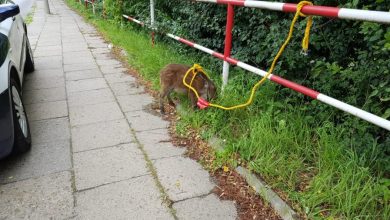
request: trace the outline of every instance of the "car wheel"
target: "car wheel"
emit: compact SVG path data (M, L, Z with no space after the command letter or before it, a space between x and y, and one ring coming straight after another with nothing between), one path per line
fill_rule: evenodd
M28 39L27 37L26 44L26 58L25 62L24 71L26 73L30 73L34 71L35 69L34 61L33 57L33 53Z
M14 140L13 153L16 154L22 153L28 151L31 147L31 138L30 129L27 116L21 97L20 89L18 85L14 79L11 79L10 87L11 93L13 118L14 136Z

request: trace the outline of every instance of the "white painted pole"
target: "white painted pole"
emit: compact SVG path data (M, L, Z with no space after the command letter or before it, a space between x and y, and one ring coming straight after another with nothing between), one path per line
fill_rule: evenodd
M150 0L150 9L151 23L151 27L154 31L155 27L155 5L154 0Z
M234 19L234 6L230 4L229 3L227 9L225 37L224 57L222 79L223 84L222 85L222 93L228 82L229 70L229 66L231 65L227 62L226 58L230 57L231 53L232 41L232 31Z
M222 93L224 89L228 82L229 71L229 67L230 65L227 61L223 61L223 65L222 80Z

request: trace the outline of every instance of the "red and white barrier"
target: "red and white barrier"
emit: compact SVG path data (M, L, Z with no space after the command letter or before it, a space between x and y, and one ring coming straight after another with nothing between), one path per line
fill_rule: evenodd
M331 7L325 6L307 5L302 7L302 13L309 15L315 15L327 17L332 17L342 19L348 19L355 20L376 22L381 23L390 24L390 12L380 11L365 10ZM270 2L264 1L242 0L195 0L201 2L207 2L211 3L224 4L257 8L272 10L276 11L289 12L296 13L297 4L290 3Z
M130 21L132 21L142 26L144 26L144 23L138 20L133 18L126 15L123 15L123 17Z
M283 86L294 90L300 93L327 104L349 113L367 121L390 131L390 121L373 114L350 105L306 87L273 74L271 74L268 79ZM265 76L267 72L235 59L230 57L226 57L222 54L183 38L176 36L172 34L168 33L167 36L180 42L204 52L220 59L224 60L233 65L236 65L246 70L261 76ZM126 18L129 16L122 15ZM134 21L129 19L127 20Z

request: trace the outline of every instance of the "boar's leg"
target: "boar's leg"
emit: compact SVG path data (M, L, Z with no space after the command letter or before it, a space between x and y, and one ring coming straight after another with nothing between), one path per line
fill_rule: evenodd
M170 105L174 105L173 101L172 100L170 95L173 90L172 88L162 88L160 92L160 112L164 114L165 112L163 102L164 102L164 98L167 97Z

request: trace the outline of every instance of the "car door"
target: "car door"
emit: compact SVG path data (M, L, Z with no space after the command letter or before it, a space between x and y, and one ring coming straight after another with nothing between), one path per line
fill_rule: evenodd
M25 50L26 52L25 46L26 48L26 39L24 25L23 19L20 15L20 14L15 17L14 24L16 27L18 33L18 37L16 39L18 42L18 53L19 57L18 62L18 67L20 75L19 77L23 83L23 72L26 55Z
M18 71L20 71L19 66L20 68L21 49L22 45L21 44L20 36L19 35L19 31L15 21L16 20L16 16L13 17L8 19L12 19L8 37L10 44L10 49L11 53L10 56L12 61L17 67Z

